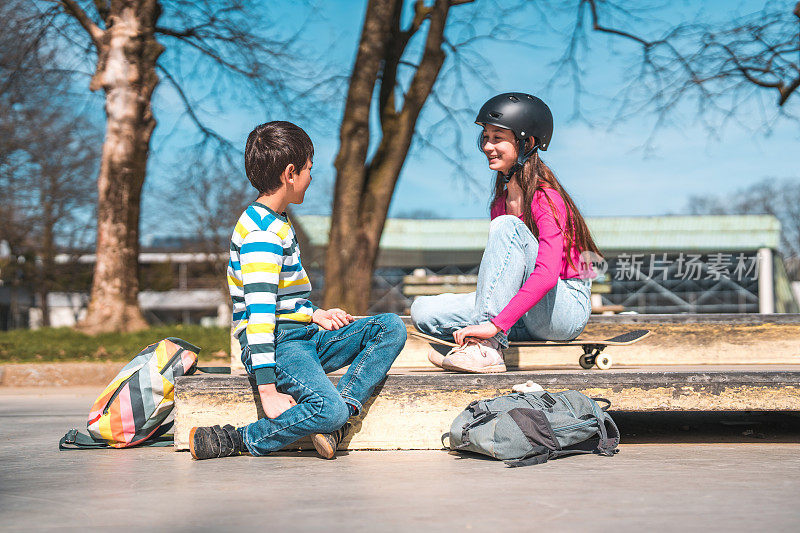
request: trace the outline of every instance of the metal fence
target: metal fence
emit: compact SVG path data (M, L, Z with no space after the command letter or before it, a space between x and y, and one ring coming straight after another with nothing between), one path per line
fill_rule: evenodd
M644 314L665 313L759 313L758 278L758 256L756 252L734 253L697 254L677 253L642 254L622 254L609 258L602 275L598 279L598 283L610 286L610 291L600 291L603 305L621 305L625 310ZM406 295L404 279L423 268L426 276L477 275L478 264L466 266L452 266L405 268L382 268L375 271L369 313L389 312L407 314L414 297ZM322 297L322 271L312 273L316 289L311 299Z

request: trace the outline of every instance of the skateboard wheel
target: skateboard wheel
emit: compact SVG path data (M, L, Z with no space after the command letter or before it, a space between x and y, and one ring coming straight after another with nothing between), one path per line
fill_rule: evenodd
M607 355L598 355L595 360L596 367L601 370L608 370L612 365L612 359Z
M580 366L584 369L590 369L594 366L595 362L595 357L590 354L585 354L579 357L579 362Z

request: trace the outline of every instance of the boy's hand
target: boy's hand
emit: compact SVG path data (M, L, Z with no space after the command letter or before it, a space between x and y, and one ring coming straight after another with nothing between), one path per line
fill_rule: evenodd
M336 330L349 324L354 321L354 317L342 310L343 309L333 308L328 310L318 309L312 314L312 321L326 330Z
M276 418L293 406L297 404L292 396L279 392L273 382L272 384L258 385L258 390L261 401L262 407L267 418L272 419Z

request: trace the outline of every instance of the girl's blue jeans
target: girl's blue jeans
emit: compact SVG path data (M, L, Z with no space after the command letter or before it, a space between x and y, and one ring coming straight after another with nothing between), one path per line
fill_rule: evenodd
M304 436L314 433L330 433L342 427L350 416L359 413L377 385L381 383L406 342L406 327L396 314L383 314L358 320L338 330L328 331L320 329L316 324L280 331L276 335L276 385L279 391L292 396L298 403L274 419L264 418L238 429L249 452L256 457L280 449ZM348 369L335 386L325 374L349 365ZM252 375L249 349L244 349L241 359L248 373Z
M457 294L450 293L433 296L423 296L416 299L411 306L411 318L416 328L422 332L451 341L453 332L466 326L486 322L497 316L519 290L534 270L540 244L520 218L509 215L503 215L493 219L490 225L488 242L480 264L476 292ZM592 280L575 278L565 280L559 279L554 287L509 330L507 335L500 331L495 337L503 347L507 347L509 341L538 340L570 340L576 338L584 329L591 313L590 294Z

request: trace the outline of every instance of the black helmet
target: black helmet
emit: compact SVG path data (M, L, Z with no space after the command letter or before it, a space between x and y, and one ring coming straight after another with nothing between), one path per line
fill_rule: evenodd
M538 149L547 150L552 136L553 128L553 120L551 111L541 99L527 93L502 93L488 100L481 108L475 120L476 124L482 125L489 124L508 129L514 133L519 145L517 163L507 174L507 179L522 166L529 157ZM530 137L534 137L535 144L528 153L523 153L524 141Z

